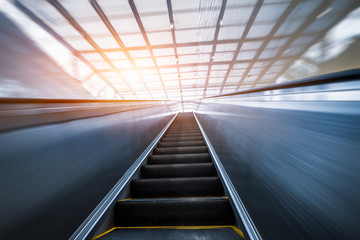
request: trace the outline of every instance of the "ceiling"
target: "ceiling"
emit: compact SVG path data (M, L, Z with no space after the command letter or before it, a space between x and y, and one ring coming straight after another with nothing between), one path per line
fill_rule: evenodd
M15 0L15 5L24 13L59 41L93 72L80 81L84 83L96 78L106 84L98 90L111 89L116 97L122 99L135 99L190 100L274 84L284 72L312 46L320 40L334 25L340 21L352 10L359 5L359 1L345 0L292 0L172 0L99 0L53 1Z

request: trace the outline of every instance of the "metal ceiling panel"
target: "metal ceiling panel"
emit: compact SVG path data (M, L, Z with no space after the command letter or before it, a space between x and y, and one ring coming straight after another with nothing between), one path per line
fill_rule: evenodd
M95 0L63 1L52 0L44 1L16 0L18 8L63 44L95 74L86 80L85 87L97 97L101 97L110 90L126 99L152 99L188 100L273 83L296 61L300 59L304 52L324 36L332 26L341 21L352 10L360 6L360 2L353 0L319 0L315 1L279 0L191 0L131 0L127 1Z

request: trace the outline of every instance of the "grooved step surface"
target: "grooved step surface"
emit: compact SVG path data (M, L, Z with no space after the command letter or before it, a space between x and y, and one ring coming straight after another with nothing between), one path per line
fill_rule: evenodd
M175 147L192 146L206 146L204 141L187 141L183 142L160 142L158 145L158 147Z
M191 228L187 229L163 228L122 228L116 229L101 237L97 239L101 240L164 240L226 240L242 240L239 234L231 227L223 227L219 228L205 228L195 229Z
M148 160L148 164L162 164L183 163L196 163L211 162L211 159L209 153L198 153L196 154L181 154L161 155L154 155L150 156Z
M153 153L156 154L180 154L199 153L207 153L208 151L206 146L192 146L188 147L176 147L156 148Z
M188 130L174 130L170 129L165 133L200 133L202 132L198 129Z
M163 137L161 140L161 142L170 142L187 141L203 141L203 137L202 136L200 137Z
M122 216L115 219L116 226L178 226L201 225L228 225L233 223L234 219L233 213L229 201L223 198L199 198L185 199L151 199L122 201L118 202L115 215Z
M152 165L146 165L142 166L141 173L141 178L159 178L182 177L194 177L213 176L217 175L216 169L212 163L196 163L192 164L174 164Z
M159 240L167 239L176 240L187 239L200 240L237 240L242 239L240 231L234 227L235 219L229 200L223 197L224 190L199 128L192 114L179 114L146 161L148 162L141 167L140 179L133 179L130 184L130 200L117 201L114 211L114 222L117 229L100 237L101 240L127 239L150 240L154 239Z
M136 179L131 182L131 198L147 198L170 197L187 197L210 196L221 196L224 194L222 186L220 181L218 177L196 177L192 178L168 178L146 179Z
M178 134L176 135L180 135L184 134L183 135L187 134L190 135L192 134L197 135L201 135L201 132L197 131L190 131L192 132L184 131L186 132L182 131L167 131L165 135L163 136L168 135L173 135Z
M200 134L193 133L179 134L175 134L171 133L169 134L165 134L164 137L167 138L172 138L187 137L202 137L202 135Z

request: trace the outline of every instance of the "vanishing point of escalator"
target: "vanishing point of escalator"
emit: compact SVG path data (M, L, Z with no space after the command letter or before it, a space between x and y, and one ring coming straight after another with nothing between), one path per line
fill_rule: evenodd
M131 198L118 201L115 207L114 220L115 228L95 238L100 240L133 239L159 240L166 239L219 239L228 240L243 239L242 234L234 225L234 215L229 201L224 195L224 190L211 159L199 128L192 114L179 114L162 138L145 165L141 169L141 178L131 181L130 192Z

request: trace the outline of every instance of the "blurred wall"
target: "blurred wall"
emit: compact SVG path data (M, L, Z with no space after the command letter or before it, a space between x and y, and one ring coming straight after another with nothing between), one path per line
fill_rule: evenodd
M109 115L40 126L11 131L0 134L0 202L0 217L0 239L68 239L120 178L145 149L172 117L166 106L157 106L140 110L129 111Z
M323 112L309 111L298 111L289 109L273 109L262 107L249 107L232 104L210 103L201 105L202 111L197 114L231 179L264 240L277 239L291 240L300 239L358 239L360 235L360 229L358 225L360 221L360 125L359 102L319 102ZM301 105L303 109L309 108L313 109L317 107L317 102L303 102L294 103L288 102L289 107L293 104ZM357 112L344 114L336 111L327 111L331 109L345 110L349 106Z
M0 97L33 98L93 98L76 80L71 77L47 55L43 52L15 25L5 16L0 11Z

